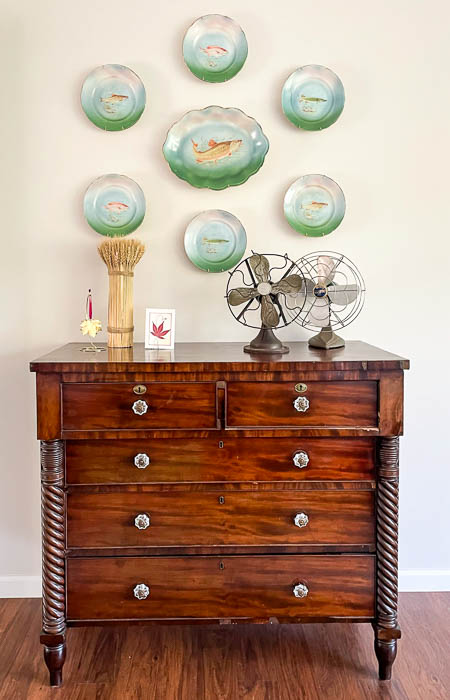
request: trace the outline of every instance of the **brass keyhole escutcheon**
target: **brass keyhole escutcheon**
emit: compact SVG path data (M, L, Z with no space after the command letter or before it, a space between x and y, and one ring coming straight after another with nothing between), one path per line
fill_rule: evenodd
M220 495L218 500L220 505L226 504L225 503L225 497Z
M224 562L222 561L220 561L219 566L220 570L224 570L225 566Z
M219 445L218 445L221 450L224 446L224 443L221 439L219 442Z
M148 388L144 385L140 384L133 387L133 392L138 395L142 395L146 393L147 389Z
M297 383L294 388L297 393L302 393L306 392L308 387L307 386L305 383L300 383Z

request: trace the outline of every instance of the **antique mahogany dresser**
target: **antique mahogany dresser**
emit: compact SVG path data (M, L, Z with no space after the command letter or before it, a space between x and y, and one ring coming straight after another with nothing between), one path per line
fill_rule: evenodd
M403 419L403 373L408 361L361 342L348 342L345 348L329 351L309 349L306 343L291 343L289 355L253 357L243 353L241 344L209 343L178 344L173 354L145 351L141 343L130 349L88 354L80 352L81 344L69 344L31 363L31 370L37 373L37 431L41 446L43 576L43 626L41 640L52 686L61 684L68 626L108 623L222 622L367 622L373 624L380 679L389 679L400 632L397 622L398 451Z

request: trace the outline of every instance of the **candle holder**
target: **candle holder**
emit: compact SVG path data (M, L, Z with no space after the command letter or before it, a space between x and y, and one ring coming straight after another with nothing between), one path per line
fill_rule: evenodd
M95 338L98 332L102 330L102 326L101 321L97 319L93 319L93 309L91 288L90 290L89 288L86 300L85 318L80 325L80 329L83 335L89 335L90 338ZM96 346L91 339L90 341L90 345L80 349L80 351L87 352L101 352L106 350L106 348Z

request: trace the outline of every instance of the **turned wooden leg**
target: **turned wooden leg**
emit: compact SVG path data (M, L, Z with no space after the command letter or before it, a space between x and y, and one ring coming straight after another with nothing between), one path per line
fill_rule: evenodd
M50 674L50 686L60 686L62 683L62 667L63 667L66 655L66 643L61 643L54 646L44 646L44 659Z
M378 446L377 514L377 587L376 620L374 624L375 638L375 651L379 665L379 680L390 680L392 668L397 652L397 640L401 635L397 622L398 598L398 503L399 481L399 437L394 437L380 438Z
M62 669L66 655L65 634L66 628L65 609L65 495L63 487L64 471L64 446L61 440L41 441L41 502L42 524L42 627L41 642L44 646L44 659L50 673L50 685L62 685Z

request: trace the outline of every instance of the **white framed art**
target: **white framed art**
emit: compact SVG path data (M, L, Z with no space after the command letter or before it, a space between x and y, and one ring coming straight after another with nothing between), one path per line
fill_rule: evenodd
M146 308L145 338L145 349L173 349L175 340L175 309L168 309Z

